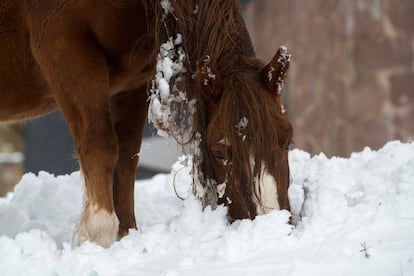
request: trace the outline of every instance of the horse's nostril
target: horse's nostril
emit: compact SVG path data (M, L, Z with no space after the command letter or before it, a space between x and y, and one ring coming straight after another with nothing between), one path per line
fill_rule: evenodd
M289 143L285 146L285 150L288 151L289 151L291 143Z

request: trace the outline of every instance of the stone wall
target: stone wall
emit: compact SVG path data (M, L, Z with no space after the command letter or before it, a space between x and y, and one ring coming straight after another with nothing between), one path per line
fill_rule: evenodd
M414 139L414 0L406 0L257 0L248 2L245 8L245 19L258 56L266 60L270 60L278 46L283 44L287 46L292 54L292 65L289 73L286 97L289 115L293 123L295 132L295 146L313 153L324 152L328 155L348 156L352 151L361 151L366 145L376 149L388 141L395 139L406 141Z

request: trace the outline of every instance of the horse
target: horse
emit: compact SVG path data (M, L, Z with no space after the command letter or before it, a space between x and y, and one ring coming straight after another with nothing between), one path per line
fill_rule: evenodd
M292 138L292 127L281 106L281 90L291 58L284 46L279 49L268 65L256 58L249 35L242 18L239 5L236 0L159 0L84 0L80 1L58 0L0 0L0 122L8 123L37 117L58 109L63 115L72 134L84 184L84 204L80 220L74 232L73 244L77 246L87 240L106 247L126 235L131 228L137 228L134 211L134 182L144 127L149 117L156 127L181 139L182 145L192 145L194 191L205 206L227 205L229 222L239 219L251 218L278 208L290 210L288 198L289 175L288 148ZM183 66L167 81L167 92L182 101L163 99L166 73L159 69L165 56L174 64L181 62ZM172 45L164 56L159 53L168 43ZM161 107L161 115L154 110Z

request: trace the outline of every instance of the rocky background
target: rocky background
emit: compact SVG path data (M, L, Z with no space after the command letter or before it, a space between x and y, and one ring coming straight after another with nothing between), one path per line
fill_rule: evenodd
M288 80L286 100L289 115L293 123L295 132L294 137L296 147L315 153L323 152L329 156L347 156L354 151L360 151L366 146L377 149L388 141L396 139L407 141L414 139L414 0L257 0L246 3L244 12L246 23L250 32L258 56L269 61L279 45L287 45L292 55L292 63Z
M414 140L414 0L407 0L243 0L245 19L259 57L269 61L280 44L287 45L293 55L285 97L288 113L293 123L295 132L295 146L315 154L321 152L329 156L347 156L354 151L361 151L366 145L376 149L389 140L398 139L404 141ZM23 156L14 152L24 152L23 128L20 124L0 128L0 196L11 190L14 184L18 182L23 172Z
M23 152L24 142L24 134L23 125L19 124L13 124L15 125L4 126L0 126L0 197L5 195L12 190L14 186L20 179L24 171L23 167L24 159L22 152Z

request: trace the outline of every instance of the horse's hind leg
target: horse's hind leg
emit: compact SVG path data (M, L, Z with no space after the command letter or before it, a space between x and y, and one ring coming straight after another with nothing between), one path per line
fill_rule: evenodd
M42 43L37 47L33 47L34 54L53 92L57 102L69 126L73 136L80 162L81 170L83 174L85 187L85 203L81 220L74 237L74 244L78 245L86 239L108 248L117 238L119 222L114 210L113 195L113 187L112 183L114 170L118 157L118 144L116 135L111 119L109 101L109 78L108 67L104 56L96 46L90 44L89 39L84 41L76 35L66 38L61 36L57 39L51 38L46 43Z
M130 228L136 228L136 224L134 212L134 188L136 167L138 163L140 147L147 116L147 96L145 87L116 95L111 98L111 112L114 126L117 136L119 144L119 157L116 165L113 182L114 188L114 200L116 212L120 221L119 233L119 237L125 236Z

